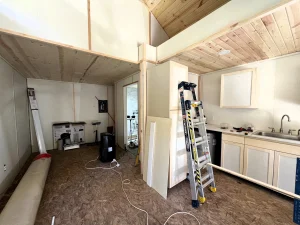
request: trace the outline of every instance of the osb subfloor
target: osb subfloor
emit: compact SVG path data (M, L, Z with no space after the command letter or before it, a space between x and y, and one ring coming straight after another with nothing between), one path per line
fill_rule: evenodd
M217 185L217 193L212 193L207 190L207 202L197 209L191 208L191 198L189 184L186 180L168 191L168 200L163 199L160 195L146 185L141 176L139 168L133 166L134 158L130 153L123 154L119 152L117 156L122 157L119 161L121 165L117 170L122 172L124 179L130 179L131 183L124 187L133 204L149 212L149 225L163 224L172 213L180 211L187 211L192 213L198 218L202 225L230 225L257 224L261 225L270 224L292 224L293 201L290 199L245 181L215 170L215 174ZM66 152L52 151L52 163L47 180L43 196L36 220L36 225L42 225L51 224L52 215L56 217L55 225L108 225L112 224L131 225L139 224L146 225L146 215L131 206L127 201L121 188L120 178L114 171L106 170L86 170L84 166L86 162L97 157L99 151L94 147L86 147L81 149ZM182 215L176 215L169 220L168 224L179 225L185 224L190 225L198 224L193 217ZM99 166L100 162L92 162L89 166ZM108 163L100 166L110 167Z

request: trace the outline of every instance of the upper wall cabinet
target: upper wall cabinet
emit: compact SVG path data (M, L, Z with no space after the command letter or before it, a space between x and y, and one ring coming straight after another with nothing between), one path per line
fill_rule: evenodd
M249 69L232 73L222 74L221 79L221 86L220 107L223 108L257 108L257 101L258 97L257 88L257 76L256 69Z

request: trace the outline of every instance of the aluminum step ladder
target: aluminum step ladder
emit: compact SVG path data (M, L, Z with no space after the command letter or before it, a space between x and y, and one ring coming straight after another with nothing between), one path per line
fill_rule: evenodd
M216 186L212 167L206 163L211 163L211 160L207 135L203 110L202 102L197 100L195 90L196 84L182 81L178 86L180 98L184 131L186 148L187 152L187 158L189 171L188 178L190 182L190 185L192 197L192 206L195 208L199 208L199 203L204 203L206 200L204 193L204 188L208 186L211 192L216 192ZM184 100L184 89L192 92L193 100ZM191 109L194 108L196 117L192 118ZM195 133L195 127L199 131ZM204 174L204 169L206 171Z

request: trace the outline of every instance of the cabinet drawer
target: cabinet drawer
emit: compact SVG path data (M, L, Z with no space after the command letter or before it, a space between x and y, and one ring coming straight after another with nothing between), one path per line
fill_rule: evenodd
M245 143L245 138L243 136L231 135L226 134L222 134L222 140L233 142L243 144Z
M291 145L279 143L269 141L265 141L260 139L249 138L245 138L245 145L253 146L266 149L275 150L275 151L287 153L296 155L300 155L300 146Z

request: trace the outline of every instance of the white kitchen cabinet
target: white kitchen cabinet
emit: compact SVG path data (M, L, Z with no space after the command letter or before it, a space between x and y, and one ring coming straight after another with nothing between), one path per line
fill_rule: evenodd
M242 174L243 172L243 166L244 148L244 144L223 140L222 143L221 163L221 166L225 168L226 169Z
M297 157L300 157L300 156L295 155L286 153L279 152L275 152L274 169L274 175L273 184L274 186L290 192L294 193L295 189L296 165L297 161Z
M244 160L244 171L243 173L244 175L265 183L270 184L272 185L273 181L273 173L274 155L274 151L272 150L256 147L245 145Z
M169 189L182 181L186 179L188 170L187 165L187 157L185 145L185 140L183 131L182 116L178 88L178 84L182 81L188 81L188 67L174 62L170 61L151 68L147 71L147 116L163 117L172 119L170 147L169 178Z
M258 93L257 90L258 85L257 84L257 76L256 69L249 69L247 70L239 71L231 73L222 74L221 79L221 84L220 107L222 108L257 108Z

